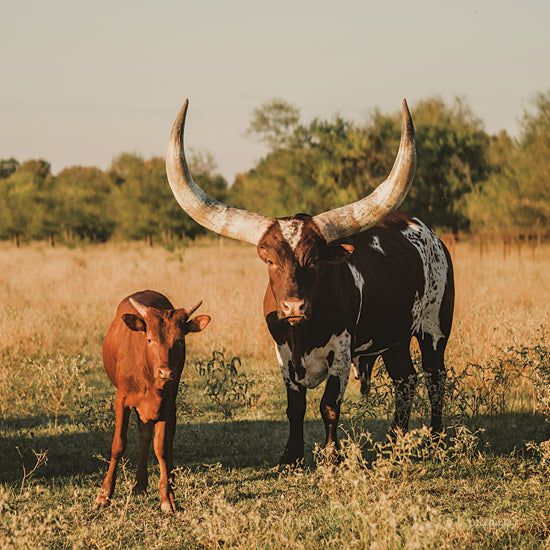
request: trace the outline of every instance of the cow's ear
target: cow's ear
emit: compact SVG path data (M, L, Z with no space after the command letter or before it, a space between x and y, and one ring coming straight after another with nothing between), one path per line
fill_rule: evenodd
M332 263L339 263L343 262L353 253L354 249L353 245L345 244L330 244L323 248L320 259L327 262Z
M211 320L211 317L207 315L200 315L193 318L186 323L186 332L199 332L203 330L207 326Z
M122 319L129 328L134 331L146 331L146 326L145 322L141 318L136 315L132 314L123 314Z

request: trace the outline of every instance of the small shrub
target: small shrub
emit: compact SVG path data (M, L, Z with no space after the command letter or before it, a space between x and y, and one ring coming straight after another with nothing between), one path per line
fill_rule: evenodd
M550 420L550 349L546 341L546 330L542 325L539 329L540 339L536 345L530 346L511 347L506 350L528 373L527 376L534 388L537 399L538 410Z
M38 393L43 408L54 414L54 427L57 428L59 413L62 409L68 407L70 403L74 404L76 400L83 397L89 393L88 389L84 380L84 375L87 370L87 362L82 356L70 357L59 354L57 358L44 361L36 361L34 365L35 371L34 386Z
M234 357L227 363L223 353L219 351L213 351L211 359L207 362L200 360L195 361L195 368L198 374L204 378L204 391L214 404L225 420L231 419L235 411L240 408L251 408L256 406L259 396L252 392L256 381L237 370L241 367L241 361L239 357Z

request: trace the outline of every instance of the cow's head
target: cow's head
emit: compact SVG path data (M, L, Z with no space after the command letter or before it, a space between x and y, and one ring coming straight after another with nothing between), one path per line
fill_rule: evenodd
M307 321L312 315L312 306L316 299L322 274L325 264L343 262L353 251L353 245L328 243L317 227L312 217L306 214L298 214L292 217L275 219L258 242L257 248L259 256L268 265L269 283L276 302L278 319L286 320L292 325Z
M144 333L147 367L156 387L162 389L168 381L179 381L185 359L185 337L188 332L200 332L207 326L211 319L208 315L201 315L191 318L190 317L198 308L202 302L190 307L168 310L163 310L143 305L130 297L130 303L137 312L122 314L122 320L131 330Z
M307 319L311 313L311 305L320 271L327 262L343 261L353 251L352 247L333 242L365 230L379 222L402 203L412 183L416 166L416 154L413 125L407 105L404 100L402 111L402 134L398 154L388 178L366 197L356 202L313 216L301 214L288 218L269 218L256 213L231 207L212 199L194 182L185 159L183 133L188 104L187 100L179 113L173 126L166 161L168 179L173 192L181 207L198 223L217 233L256 245L260 256L268 265L270 284L277 303L277 313L280 318L296 323Z

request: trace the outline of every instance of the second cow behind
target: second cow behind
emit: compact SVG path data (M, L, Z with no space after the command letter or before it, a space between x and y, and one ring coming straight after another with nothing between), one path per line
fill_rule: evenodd
M202 302L190 307L176 309L164 295L154 291L146 290L128 296L120 304L104 341L103 354L104 367L109 378L117 389L115 402L116 426L112 445L110 465L96 502L96 507L108 506L115 487L117 465L125 450L130 412L133 408L137 411L140 441L140 453L133 493L145 492L148 483L147 462L149 447L154 434L154 447L160 468L160 489L161 507L164 512L173 513L177 508L172 482L173 459L172 450L176 421L176 411L175 400L185 360L185 337L187 333L202 331L212 319L207 315L191 316Z

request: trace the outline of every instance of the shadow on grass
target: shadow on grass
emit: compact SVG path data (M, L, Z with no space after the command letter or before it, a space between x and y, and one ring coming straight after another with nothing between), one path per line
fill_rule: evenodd
M99 483L107 468L112 432L96 430L88 431L73 425L69 418L61 418L58 429L48 428L44 417L29 417L9 421L9 434L0 438L0 481L10 483L21 481L24 475L23 467L29 472L35 464L35 452L47 451L47 462L33 475L33 479L47 479L96 475ZM174 466L195 469L210 468L215 465L231 469L276 467L288 435L287 421L255 420L242 420L227 422L191 422L178 425L174 442ZM523 452L528 441L539 442L550 438L550 425L543 417L527 413L510 413L477 418L473 430L483 428L479 435L484 452L496 455L505 455L515 451ZM324 428L321 419L305 422L305 467L314 467L313 448L324 441ZM372 419L353 425L345 418L342 423L341 438L344 439L355 429L371 432L375 440L383 441L389 424L384 420ZM125 456L129 462L129 468L135 469L138 451L137 426L132 419ZM157 463L151 448L149 459L151 465ZM412 421L411 427L419 427Z

